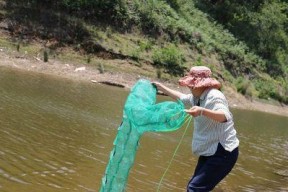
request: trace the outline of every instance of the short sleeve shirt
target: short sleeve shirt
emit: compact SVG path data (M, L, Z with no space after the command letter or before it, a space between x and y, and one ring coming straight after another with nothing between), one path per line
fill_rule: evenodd
M195 155L204 156L212 156L216 151L219 142L224 148L224 149L231 152L234 149L239 146L239 141L236 135L236 131L234 125L233 117L229 109L227 100L222 92L216 89L206 89L198 99L191 94L183 95L180 99L183 103L189 107L193 106L199 103L201 107L212 110L219 111L223 111L226 117L227 121L225 122L218 122L205 116L194 117L194 127L192 143L192 151Z

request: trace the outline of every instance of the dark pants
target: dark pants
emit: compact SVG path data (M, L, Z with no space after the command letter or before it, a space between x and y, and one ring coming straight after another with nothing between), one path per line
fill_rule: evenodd
M238 148L235 149L231 152L225 150L220 143L219 143L215 154L211 156L200 156L193 176L189 182L187 186L187 192L207 192L213 190L213 189L225 176L229 174L236 162L238 157Z

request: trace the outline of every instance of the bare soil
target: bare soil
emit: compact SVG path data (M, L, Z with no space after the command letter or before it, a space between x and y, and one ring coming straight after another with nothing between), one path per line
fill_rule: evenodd
M107 72L101 73L97 67L90 66L86 64L76 64L67 63L56 60L49 60L49 62L44 63L41 59L34 57L33 58L23 55L11 54L0 48L0 60L1 58L0 66L14 68L21 70L31 71L34 72L47 74L78 81L83 81L89 83L103 83L109 85L113 85L123 87L127 89L131 88L137 80L141 78L145 78L152 81L160 81L162 80L150 78L140 75L134 73L114 72ZM249 110L255 110L288 117L288 106L275 102L270 101L266 101L254 100L247 98L240 94L232 88L224 85L223 91L226 96L229 103L232 108L244 109ZM188 90L180 87L174 82L163 81L161 82L172 88L177 89L182 92L188 93ZM114 62L116 66L117 64L122 67L131 67L130 61L120 60L115 60L115 59L110 62Z

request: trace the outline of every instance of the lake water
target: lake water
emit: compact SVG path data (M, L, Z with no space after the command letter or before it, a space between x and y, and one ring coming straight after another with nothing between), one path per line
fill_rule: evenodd
M99 190L101 179L104 173L117 131L122 118L122 109L129 91L124 89L63 79L45 75L0 68L0 192L48 192L77 191L90 192ZM237 163L231 174L213 191L288 191L288 118L264 113L241 110L232 110L240 142L240 155ZM166 133L146 133L141 139L134 165L130 172L127 188L128 192L149 191L156 191L160 180L184 131L184 127L174 132ZM186 134L183 141L161 186L160 191L185 191L186 185L194 169L197 159L191 152L191 139L193 127L191 127ZM160 100L169 99L160 96Z

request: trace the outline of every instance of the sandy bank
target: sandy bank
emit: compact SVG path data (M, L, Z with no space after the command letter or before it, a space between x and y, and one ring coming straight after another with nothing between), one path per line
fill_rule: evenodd
M19 69L58 76L65 78L93 83L107 82L111 84L117 84L123 87L128 88L132 87L137 80L141 78L145 78L152 81L155 79L150 79L139 75L123 73L117 72L118 73L106 72L101 74L96 67L88 66L86 64L80 65L82 64L74 65L69 63L65 63L55 60L49 60L49 62L45 63L38 58L34 57L32 58L24 56L17 56L6 53L5 51L0 49L0 60L1 58L0 66L10 67ZM284 116L288 117L288 106L277 103L262 102L248 99L241 95L231 88L224 86L223 92L224 92L229 102L231 107L235 108L260 111ZM163 83L172 88L180 90L182 92L187 92L187 89L178 87L175 83L163 82ZM119 60L119 62L124 62Z

